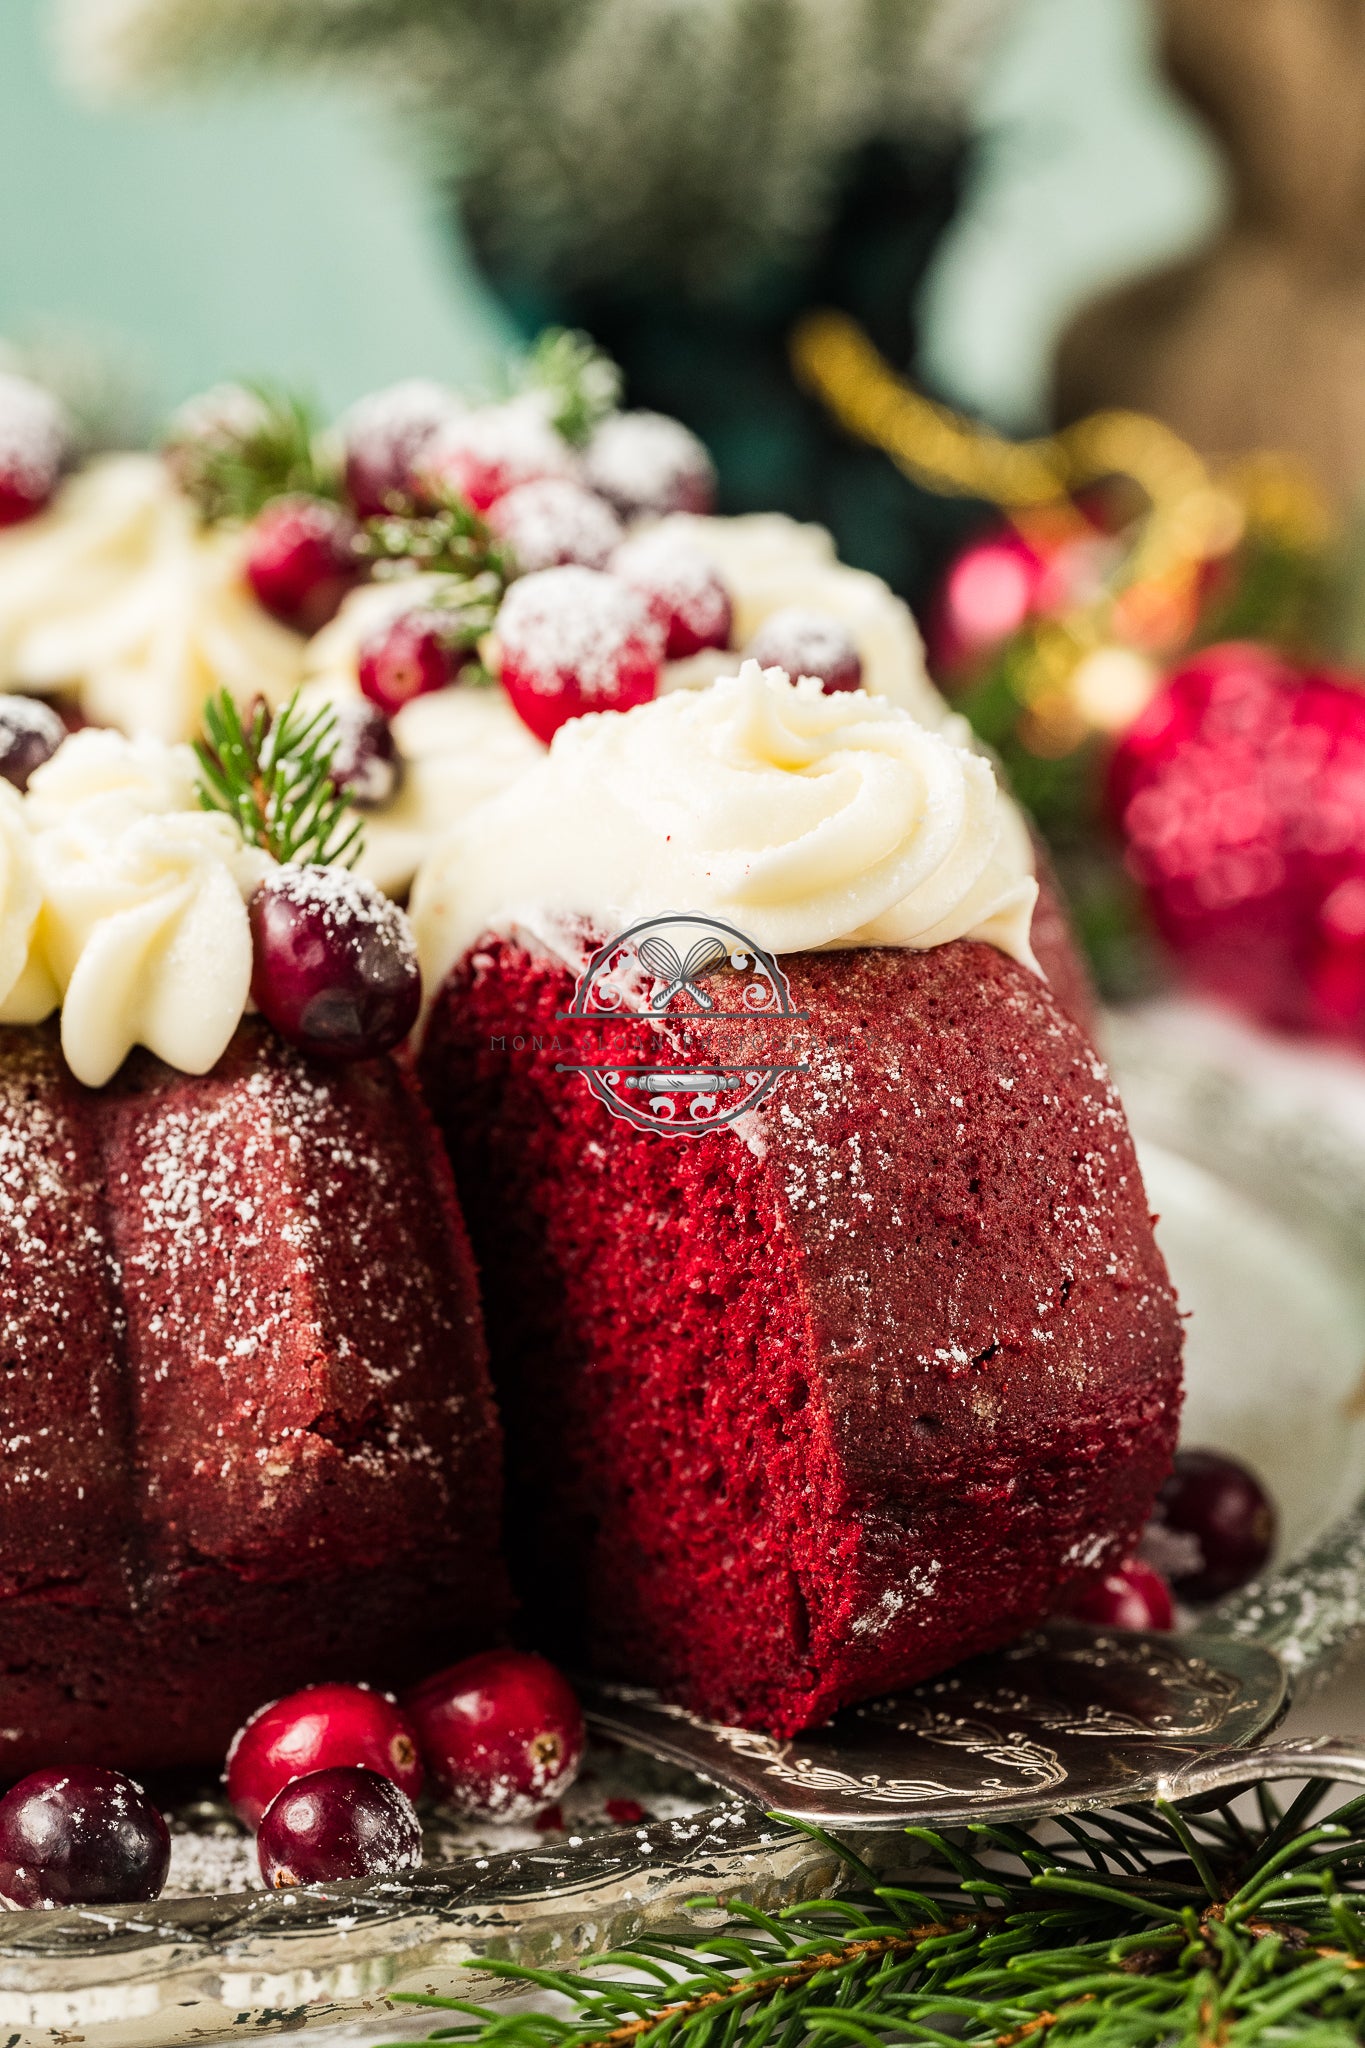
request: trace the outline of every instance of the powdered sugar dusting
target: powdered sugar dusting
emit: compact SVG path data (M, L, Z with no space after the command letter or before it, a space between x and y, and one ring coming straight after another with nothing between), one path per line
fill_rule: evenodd
M586 451L583 464L588 482L627 515L650 514L661 516L674 512L706 513L714 500L716 479L715 467L703 443L677 420L655 412L637 411L613 414L598 427Z
M26 378L0 370L0 476L25 496L38 501L47 496L55 485L69 446L69 430L65 412L55 397Z
M565 566L528 575L512 585L499 612L495 631L506 659L514 661L524 687L550 695L558 691L564 677L572 678L585 698L609 697L616 687L623 659L635 651L657 662L663 658L664 633L640 593L618 577L582 567Z
M489 525L511 547L518 570L524 574L570 563L596 569L604 567L623 536L619 518L602 497L565 478L543 478L517 486L490 507Z

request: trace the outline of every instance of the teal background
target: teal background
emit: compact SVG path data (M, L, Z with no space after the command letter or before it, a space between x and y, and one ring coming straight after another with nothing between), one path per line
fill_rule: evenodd
M220 377L263 372L310 387L332 408L403 374L482 382L508 339L496 309L462 258L438 202L371 107L314 84L246 87L170 106L95 108L80 104L60 83L43 0L0 3L0 333L22 342L79 341L117 363L153 413ZM1155 80L1144 0L1025 0L975 99L984 150L968 205L930 277L925 366L951 394L1019 427L1042 417L1049 347L1061 318L1096 284L1187 244L1218 214L1218 174L1207 144Z

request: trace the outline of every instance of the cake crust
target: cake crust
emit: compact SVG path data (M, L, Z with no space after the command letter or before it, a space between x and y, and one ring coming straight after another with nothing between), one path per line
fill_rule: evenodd
M51 1027L0 1033L0 1243L9 1277L0 1302L8 1455L0 1471L0 1776L78 1759L135 1768L219 1761L236 1725L267 1698L322 1677L401 1683L497 1635L509 1604L499 1552L500 1439L489 1388L474 1274L444 1155L411 1083L386 1059L330 1068L304 1058L252 1020L207 1077L188 1077L139 1052L98 1092L72 1080Z

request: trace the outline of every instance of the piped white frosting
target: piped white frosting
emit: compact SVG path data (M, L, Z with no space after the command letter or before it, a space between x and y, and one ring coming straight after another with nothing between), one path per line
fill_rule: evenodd
M556 735L546 758L452 829L428 856L414 885L413 912L425 985L431 993L480 935L551 915L584 919L606 933L655 913L714 914L773 952L871 945L922 949L963 937L989 942L1037 972L1028 937L1037 890L1028 835L988 761L894 705L861 692L826 695L818 684L750 663L703 690L673 693L623 714L605 713L570 721Z
M288 695L299 674L304 643L262 611L242 578L246 538L241 528L204 526L158 457L133 454L99 458L65 483L49 511L0 533L0 688L45 692L72 691L90 721L175 742L198 732L205 700L223 686L244 703L259 693L275 704Z

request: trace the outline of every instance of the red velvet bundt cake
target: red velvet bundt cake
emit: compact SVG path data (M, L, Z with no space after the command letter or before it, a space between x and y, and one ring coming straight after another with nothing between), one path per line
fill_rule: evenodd
M76 1758L143 1767L220 1760L231 1732L264 1698L328 1675L396 1682L420 1675L455 1647L488 1641L506 1616L499 1552L499 1437L486 1375L474 1277L445 1162L411 1087L387 1059L336 1067L306 1060L259 1023L244 1025L208 1076L186 1076L139 1051L101 1091L74 1082L49 1027L0 1031L0 1229L6 1455L0 1497L0 1776Z
M1092 1046L1038 973L1027 944L1034 891L1025 840L987 765L875 699L829 695L750 665L736 682L565 727L544 766L453 836L420 876L414 911L428 969L441 985L424 1043L420 1071L467 1197L508 1441L513 1575L560 1650L584 1642L600 1671L657 1685L706 1713L784 1733L1011 1637L1129 1551L1171 1457L1178 1413L1180 1328L1122 1111ZM609 1115L574 1066L589 1059L742 1070L773 1057L728 965L663 994L643 960L620 982L625 1019L585 1033L566 1018L595 942L658 911L717 914L780 953L799 1021L785 1057L808 1063L733 1122L678 1138Z

